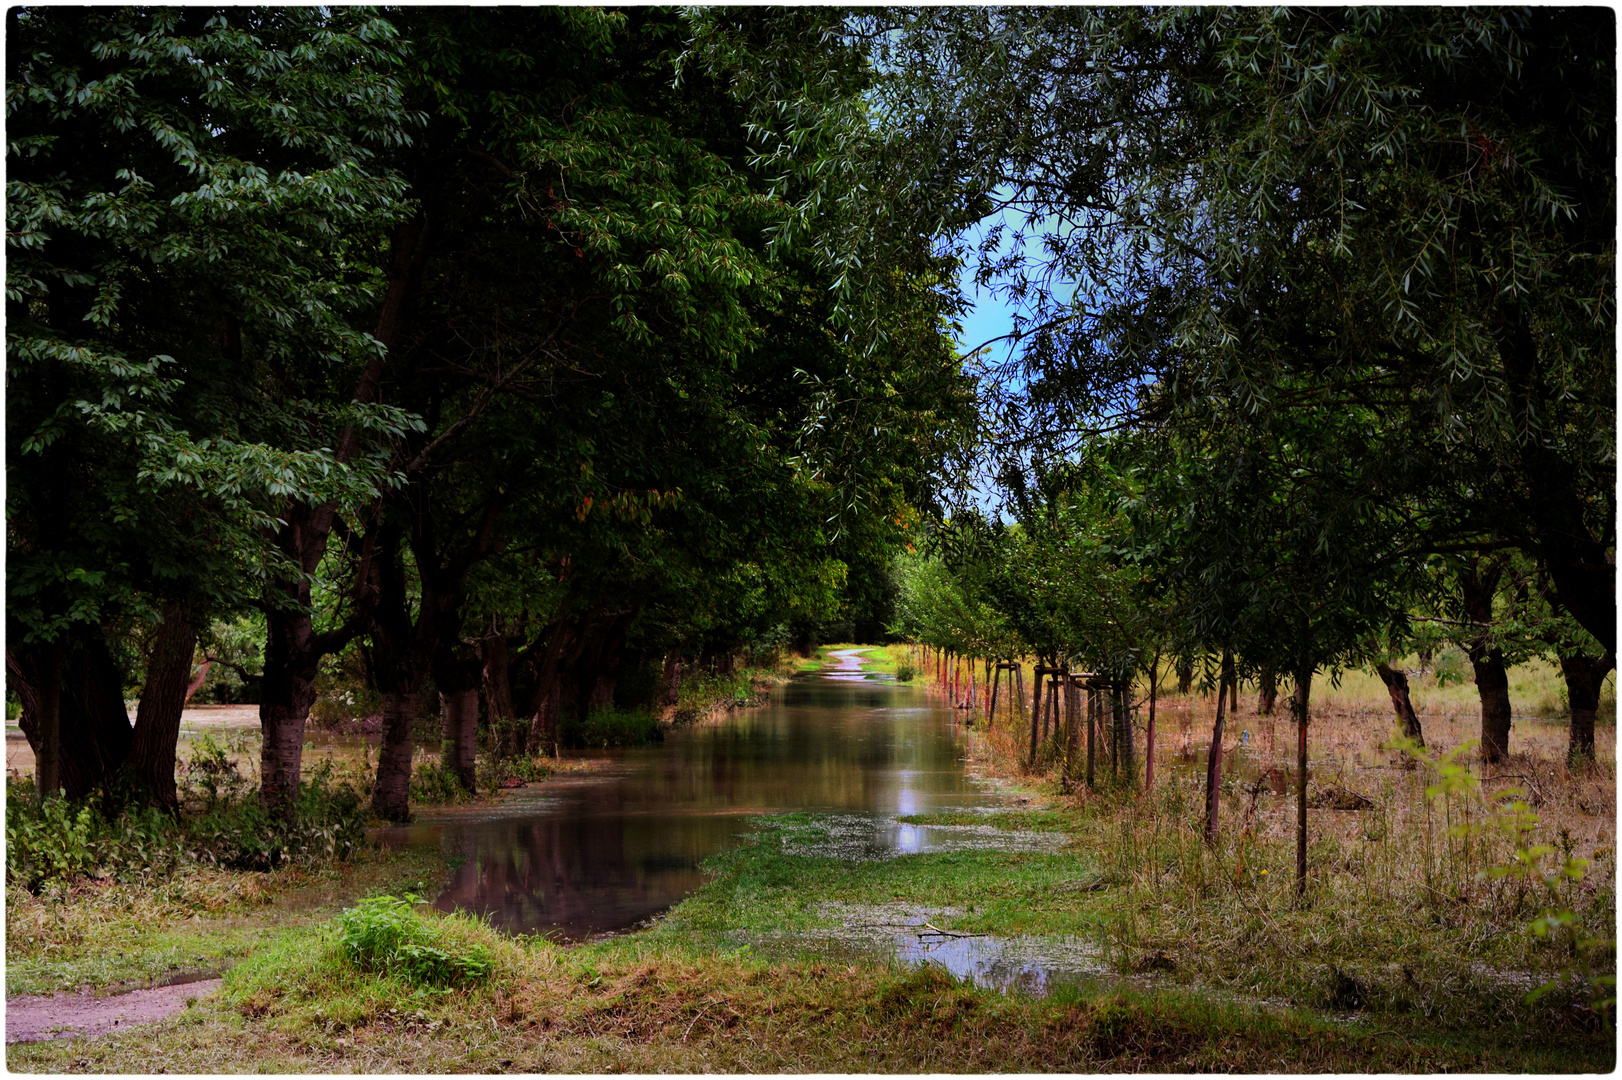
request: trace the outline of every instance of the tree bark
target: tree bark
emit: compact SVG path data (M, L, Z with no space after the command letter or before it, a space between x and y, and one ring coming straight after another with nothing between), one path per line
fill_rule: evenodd
M1229 685L1233 675L1233 663L1231 651L1224 648L1219 676L1219 692L1213 729L1207 761L1204 836L1207 844L1215 846L1218 839L1218 822L1220 791L1222 749Z
M44 647L45 659L37 693L38 717L34 727L38 737L33 739L35 756L36 795L41 803L61 791L61 714L63 650L60 640Z
M1560 657L1560 665L1566 682L1570 715L1570 740L1568 746L1568 766L1576 768L1591 763L1596 759L1595 724L1601 688L1606 677L1615 664L1614 654L1609 653L1597 658L1580 653Z
M206 682L209 673L214 662L212 657L206 655L196 673L191 679L186 688L183 706L188 705L190 701Z
M1038 663L1033 670L1033 709L1031 718L1030 741L1028 761L1028 767L1034 768L1038 743L1038 733L1043 704L1042 679L1044 668Z
M132 730L123 697L123 680L99 628L78 624L63 632L56 642L19 645L7 651L7 662L24 707L19 723L36 757L36 786L39 791L63 792L69 800L81 800L96 790L112 791L129 758ZM38 764L44 757L48 766L54 750L55 781ZM52 740L47 729L50 714L55 716L56 736ZM9 628L14 640L22 638L20 627Z
M1263 667L1259 675L1258 684L1257 714L1271 716L1275 712L1277 696L1277 676L1271 667Z
M1490 627L1493 622L1493 599L1503 572L1500 564L1483 565L1482 560L1472 560L1460 579L1465 609L1472 623L1481 628L1470 644L1468 653L1474 672L1481 709L1480 755L1483 761L1490 764L1500 763L1508 755L1511 713L1506 666L1501 648L1491 644Z
M134 777L145 789L153 805L172 812L178 805L175 778L176 752L181 716L186 702L192 658L195 651L197 632L187 609L179 604L169 604L164 611L165 621L157 628L135 721L129 764Z
M1409 684L1406 673L1392 668L1383 662L1376 666L1377 672L1386 686L1396 718L1403 728L1403 734L1421 747L1425 746L1422 728L1412 705Z
M482 684L490 735L491 754L498 760L523 754L524 733L517 719L517 712L511 689L511 660L506 636L492 628L492 632L477 640Z
M679 692L681 677L681 665L679 653L673 651L667 654L664 669L664 681L663 703L668 706L676 706L679 702Z
M414 747L413 731L419 708L417 692L414 688L408 691L387 690L382 697L383 738L380 750L372 806L375 813L386 820L397 822L410 821L409 790Z
M1151 681L1149 691L1147 731L1146 738L1146 791L1153 787L1156 747L1156 701L1157 697L1159 652L1158 647L1151 663Z
M442 729L442 767L453 773L469 794L476 793L477 726L479 695L476 687L465 687L440 693Z

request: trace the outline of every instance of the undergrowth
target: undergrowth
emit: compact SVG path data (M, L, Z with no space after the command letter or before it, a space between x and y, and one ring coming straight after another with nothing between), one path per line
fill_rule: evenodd
M257 787L240 774L219 745L206 738L197 743L179 789L182 805L177 815L133 803L124 792L97 792L81 804L54 797L38 803L32 778L8 778L6 805L6 881L32 892L64 889L83 878L126 881L161 879L191 865L262 871L293 863L348 858L363 841L366 821L363 778L342 774L330 760L324 761L303 778L291 815L274 816L262 805Z

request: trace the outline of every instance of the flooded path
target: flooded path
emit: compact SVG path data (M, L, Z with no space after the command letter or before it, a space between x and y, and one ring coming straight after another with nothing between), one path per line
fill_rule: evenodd
M672 906L704 883L701 861L742 842L752 816L800 811L837 815L870 856L928 850L937 845L930 829L896 824L893 816L992 806L997 799L964 775L960 729L939 699L920 687L862 674L857 650L847 650L827 672L796 678L775 691L767 705L669 735L664 744L627 751L607 770L579 777L555 777L474 815L424 813L418 823L385 834L390 843L436 845L454 866L436 907L473 912L511 933L539 933L575 940L631 928Z

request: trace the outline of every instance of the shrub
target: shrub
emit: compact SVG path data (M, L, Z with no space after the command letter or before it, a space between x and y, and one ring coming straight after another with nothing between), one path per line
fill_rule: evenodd
M574 716L564 716L559 727L559 738L564 745L574 747L603 748L633 746L661 740L663 736L657 717L645 711L607 708L592 711L583 722Z
M426 919L412 909L422 899L411 893L402 898L386 895L372 897L345 911L339 918L340 940L347 960L362 971L384 973L416 986L445 987L470 985L488 980L494 967L490 954L480 943L462 944L455 940L456 923L465 917Z
M96 865L92 842L98 816L89 805L76 807L60 797L51 797L41 807L36 803L33 785L29 780L9 785L6 809L6 862L8 879L35 892L45 884L69 881L90 874Z
M409 797L412 802L424 804L443 804L464 801L473 797L454 772L445 768L439 761L426 761L415 766L409 783Z
M8 780L6 812L7 879L33 892L88 877L130 880L170 874L184 865L199 863L236 869L268 870L284 864L348 858L364 841L366 814L362 796L349 778L336 778L330 760L311 771L288 818L273 817L262 806L256 786L251 786L218 747L205 746L188 771L185 808L179 816L132 802L124 792L96 792L82 805L55 798L38 805L32 780Z
M903 658L896 661L895 668L895 679L899 682L910 682L917 676L917 670L910 659Z

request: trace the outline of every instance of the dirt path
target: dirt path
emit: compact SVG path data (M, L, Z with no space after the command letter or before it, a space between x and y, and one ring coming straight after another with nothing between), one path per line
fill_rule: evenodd
M7 1043L30 1042L64 1038L99 1037L130 1026L157 1021L183 1011L189 1001L216 991L222 983L218 977L138 990L119 995L99 998L88 994L63 994L47 996L20 996L7 999L5 1010L5 1038Z

